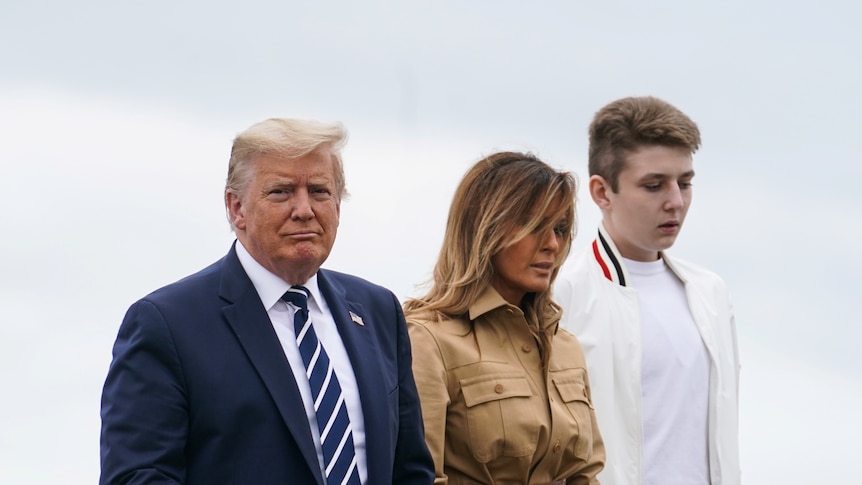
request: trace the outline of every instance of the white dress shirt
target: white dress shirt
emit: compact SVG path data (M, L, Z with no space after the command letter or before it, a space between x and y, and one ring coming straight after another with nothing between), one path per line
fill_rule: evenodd
M292 286L269 271L257 262L237 239L236 250L239 261L252 282L271 321L289 363L302 398L322 473L325 478L323 454L316 414L313 405L313 400L305 366L298 348L294 326L294 311L291 305L284 302L281 297ZM351 424L358 471L362 484L367 482L367 468L364 417L359 396L358 387L352 365L329 308L319 289L316 275L303 284L311 293L308 303L309 316L317 336L328 355L341 388Z

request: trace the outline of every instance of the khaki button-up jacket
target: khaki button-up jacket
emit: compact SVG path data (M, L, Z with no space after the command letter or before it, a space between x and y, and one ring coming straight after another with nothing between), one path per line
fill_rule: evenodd
M605 455L593 408L583 351L575 337L558 326L560 314L549 307L547 324L554 333L548 369L543 369L541 356L523 313L518 307L509 304L490 286L469 310L469 319L407 319L413 350L413 369L421 403L427 442L435 462L437 484L461 485L466 484L531 484L562 480L569 484L597 484L596 475L603 467Z

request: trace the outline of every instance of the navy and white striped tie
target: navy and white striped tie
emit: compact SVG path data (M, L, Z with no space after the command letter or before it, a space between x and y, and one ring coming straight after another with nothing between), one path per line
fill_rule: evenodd
M294 325L298 347L306 369L317 418L323 454L327 485L360 485L351 426L341 388L328 356L317 337L309 316L307 304L309 290L301 286L293 286L283 295L282 299L298 308L294 316Z

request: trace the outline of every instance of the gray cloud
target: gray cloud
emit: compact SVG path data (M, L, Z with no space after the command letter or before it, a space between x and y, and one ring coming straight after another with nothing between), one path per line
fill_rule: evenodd
M351 199L344 204L338 242L327 266L372 278L407 298L429 274L440 244L450 197L463 172L482 155L501 148L529 150L586 180L586 127L594 110L625 94L655 94L677 104L700 124L705 146L696 157L695 205L674 253L720 272L733 290L743 353L743 466L747 482L793 484L826 468L833 482L850 476L849 457L833 450L852 449L845 429L857 429L862 364L854 345L862 336L853 303L858 283L862 198L858 192L857 132L862 123L859 6L845 2L728 2L706 6L668 0L648 3L606 2L373 2L151 2L134 6L105 2L12 1L0 4L0 163L8 205L0 219L0 377L11 397L0 402L0 481L12 483L93 483L98 472L98 398L118 323L130 302L221 257L231 242L220 199L230 140L236 132L267 116L294 116L344 120L352 134L345 156ZM579 248L591 240L599 216L588 197L581 193ZM802 419L823 398L830 407L829 425ZM807 444L816 438L829 446L814 451ZM43 456L57 457L47 468ZM797 434L786 433L791 419Z

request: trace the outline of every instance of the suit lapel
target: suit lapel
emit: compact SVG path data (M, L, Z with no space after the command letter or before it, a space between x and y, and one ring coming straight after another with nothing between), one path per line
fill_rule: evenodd
M226 257L221 281L220 295L230 303L223 308L223 314L272 397L283 419L298 445L306 462L317 478L318 485L324 485L313 440L300 393L276 333L253 285L241 265L234 249Z
M384 372L379 359L380 353L375 334L375 325L361 303L351 300L345 289L337 280L333 274L322 269L318 273L318 285L329 307L352 365L358 388L363 411L367 455L368 477L387 476L376 468L385 466L385 463L377 463L372 457L392 456L384 447L390 442L389 431L395 423L389 421L389 413L384 411L388 406L387 400L389 391L383 384L385 380L381 378Z

